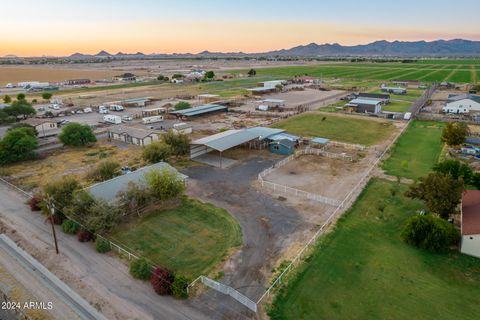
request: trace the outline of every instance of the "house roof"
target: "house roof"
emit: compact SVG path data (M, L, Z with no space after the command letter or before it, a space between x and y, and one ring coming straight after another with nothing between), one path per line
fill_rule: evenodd
M116 177L110 180L96 184L86 189L90 194L96 198L106 200L104 201L110 202L116 199L119 192L126 190L129 182L141 183L145 183L144 179L144 175L152 170L167 170L171 172L176 173L178 178L185 181L188 177L180 173L174 168L168 164L163 162L158 163L144 167L130 173Z
M476 137L467 137L465 141L467 143L480 145L480 138Z
M215 98L220 96L217 94L201 94L197 96L199 97L197 98Z
M462 200L462 224L461 228L462 230L462 235L480 234L480 190L468 190L463 193Z
M218 151L222 152L229 149L255 139L259 137L256 133L245 130L229 130L224 132L223 132L210 136L193 141L192 144L197 145L204 145Z
M37 126L41 125L45 123L57 123L54 121L46 119L33 118L29 118L21 122L24 123L28 124L32 126Z
M386 99L390 99L390 95L386 94L382 94L368 93L359 93L358 96L359 97L373 98L385 100Z
M454 94L450 94L448 97L448 101L451 102L463 100L467 99L470 100L480 103L480 97L479 95L467 94L462 94L458 95Z
M285 132L285 130L283 129L272 128L262 127L253 127L246 129L246 130L255 134L256 134L259 139L262 140L266 139L274 135Z
M108 129L108 131L113 133L120 134L126 134L134 138L143 139L153 134L156 134L156 132L148 130L146 130L138 128L122 126L113 126Z
M265 100L261 100L260 102L269 103L278 103L280 104L285 103L285 100L281 99L263 99Z
M207 113L222 110L227 110L227 107L215 104L208 104L200 106L182 110L174 111L170 112L173 114L179 114L183 116L193 116Z
M270 140L275 141L284 140L284 139L292 141L296 141L300 139L300 137L283 132L282 133L276 134L267 138Z
M247 89L248 91L255 92L266 92L271 91L275 89L275 87L257 87L255 88L251 88Z

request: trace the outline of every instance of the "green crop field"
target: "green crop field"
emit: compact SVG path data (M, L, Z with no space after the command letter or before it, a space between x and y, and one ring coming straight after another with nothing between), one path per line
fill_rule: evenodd
M274 78L283 78L288 79L295 76L308 75L323 78L337 78L358 79L381 80L416 80L426 82L441 82L447 80L462 83L466 83L478 81L475 67L478 67L478 60L428 60L415 63L343 63L302 66L260 68L256 71L258 76L268 76ZM235 70L230 73L246 73L248 70Z
M242 237L240 226L228 212L220 208L191 199L183 199L181 205L175 208L151 213L139 221L136 220L130 223L119 226L111 235L112 239L125 245L159 265L166 267L181 274L194 278L202 274L208 274L227 254L230 249L240 245Z
M271 320L292 319L343 319L395 320L412 319L424 319L447 320L453 319L472 320L477 319L480 312L480 259L460 254L457 250L440 253L433 253L417 249L406 244L399 237L406 219L422 207L422 203L405 197L406 186L373 178L352 208L339 220L333 232L321 239L313 253L299 270L279 292L269 311Z
M403 134L397 141L392 151L391 155L383 164L382 168L390 175L414 179L427 175L431 170L435 163L437 163L443 146L441 139L443 124L437 122L413 121Z
M367 145L373 145L383 141L392 134L394 127L391 123L381 121L369 120L361 117L349 116L340 116L331 114L305 113L274 124L273 127L284 129L290 133L306 137L321 137L343 142Z

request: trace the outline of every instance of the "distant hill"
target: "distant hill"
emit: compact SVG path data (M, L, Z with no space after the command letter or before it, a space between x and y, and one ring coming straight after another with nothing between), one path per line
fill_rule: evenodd
M319 45L314 43L281 50L267 52L263 55L276 56L404 56L408 57L417 56L480 56L480 41L475 41L456 39L454 40L440 40L428 42L424 41L407 42L405 41L395 41L391 42L383 40L364 45L348 46L343 46L336 43Z

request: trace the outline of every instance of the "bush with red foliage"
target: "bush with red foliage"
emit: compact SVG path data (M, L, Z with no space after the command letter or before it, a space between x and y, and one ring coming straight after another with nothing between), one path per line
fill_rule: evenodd
M35 196L31 198L30 199L28 202L29 207L30 206L31 211L40 211L41 209L40 205L43 200L39 197L37 196Z
M171 294L172 290L172 285L174 281L174 274L172 273L168 270L161 267L156 267L153 272L152 276L150 280L153 288L157 294L162 295L167 295Z
M79 229L77 233L77 238L79 242L86 242L94 240L94 234L90 232L87 230L83 229Z

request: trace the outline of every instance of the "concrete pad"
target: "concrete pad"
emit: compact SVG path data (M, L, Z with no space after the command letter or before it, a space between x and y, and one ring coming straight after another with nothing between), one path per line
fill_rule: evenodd
M194 158L192 160L203 164L207 164L207 165L224 169L232 166L238 162L237 160L227 158L216 155L211 153L207 153Z

